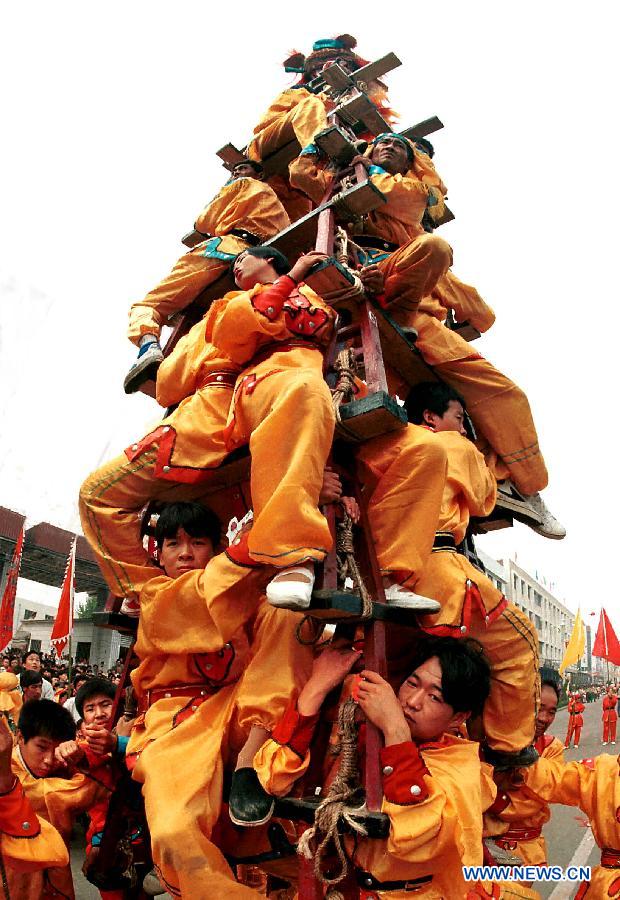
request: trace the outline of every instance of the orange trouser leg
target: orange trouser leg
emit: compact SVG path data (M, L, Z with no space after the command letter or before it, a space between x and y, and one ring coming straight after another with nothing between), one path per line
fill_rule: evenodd
M431 293L437 282L448 269L452 262L452 251L450 245L443 239L434 235L424 234L407 243L384 259L377 263L385 278L384 294L390 315L401 325L409 325L421 299Z
M230 267L230 260L213 258L204 255L205 247L204 242L180 257L169 274L142 300L133 304L130 310L129 317L128 338L137 345L141 336L146 333L159 335L162 326L170 316L189 305L207 287L218 279ZM226 235L216 249L229 255L235 255L248 245L234 236Z
M493 749L510 752L517 751L530 745L534 737L535 723L540 697L538 633L531 622L514 604L509 603L503 613L487 628L481 616L474 616L469 633L482 644L491 665L491 691L483 712L483 726L489 744Z
M237 686L233 685L221 690L202 704L194 714L146 746L140 755L133 777L142 782L146 813L150 831L153 860L169 893L185 900L211 900L216 897L246 898L259 896L257 892L238 884L222 853L210 839L213 828L221 811L223 778L222 746L226 739L227 727L233 712Z
M248 146L248 155L251 159L260 161L287 143L296 138L302 149L313 142L315 135L327 127L327 116L324 103L315 95L303 98L290 110L258 132Z
M251 475L251 490L254 512L254 522L248 541L250 555L255 561L280 567L292 566L307 560L322 561L332 543L327 521L318 509L318 502L326 461L331 448L335 420L329 390L319 369L290 368L278 371L257 382L250 394L240 389L235 402L235 424L233 439L235 444L248 442L252 458ZM264 366L269 372L269 362Z
M539 447L537 434L528 400L523 391L485 359L476 354L466 358L435 364L435 372L464 396L470 416L482 441L481 451L499 481L508 476L524 494L528 495L544 489L548 482L547 470ZM418 347L424 356L424 345Z
M357 453L360 475L367 489L372 490L368 503L368 513L381 571L400 583L407 583L415 579L422 570L430 554L438 521L446 474L447 462L445 450L429 431L414 425L410 425L402 430L375 438L362 444Z

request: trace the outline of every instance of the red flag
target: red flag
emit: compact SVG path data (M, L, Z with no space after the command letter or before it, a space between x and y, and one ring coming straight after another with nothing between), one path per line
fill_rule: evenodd
M51 634L51 642L60 660L73 630L73 608L74 604L76 537L74 538L68 559L61 591L61 595L57 614Z
M0 607L0 654L4 652L10 645L13 635L13 622L16 593L25 536L25 524L16 543L5 586Z
M602 608L594 644L592 650L592 655L605 659L616 665L620 665L620 643L616 635L609 619L603 607Z

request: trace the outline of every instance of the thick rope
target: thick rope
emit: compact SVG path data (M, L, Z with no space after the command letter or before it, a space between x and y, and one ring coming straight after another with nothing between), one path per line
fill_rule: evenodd
M338 425L341 422L340 411L341 404L349 401L354 394L356 389L355 380L357 369L355 354L353 348L346 348L338 352L334 365L334 368L337 374L337 382L332 392L332 404Z
M336 290L322 290L322 298L331 305L349 299L358 299L363 296L365 290L360 275L353 269L349 266L349 239L343 228L337 227L334 241L334 256L338 262L346 271L352 280L352 284L344 288Z
M364 583L355 555L353 537L353 521L345 510L342 522L338 524L336 549L339 565L339 573L344 581L347 577L351 578L362 599L362 609L360 617L365 620L372 617L372 598Z
M344 849L342 836L337 829L341 818L354 831L363 836L367 836L366 828L354 820L352 814L345 810L345 805L358 792L360 778L357 749L357 727L355 721L357 704L350 698L340 705L338 720L339 749L341 758L338 772L329 789L327 796L316 809L313 826L305 831L301 837L298 846L298 853L309 860L314 857L314 875L323 885L335 885L342 881L348 873L349 863ZM322 866L323 858L331 844L340 862L340 871L333 875L324 872ZM312 844L319 841L314 854ZM334 900L338 894L334 892L332 896Z

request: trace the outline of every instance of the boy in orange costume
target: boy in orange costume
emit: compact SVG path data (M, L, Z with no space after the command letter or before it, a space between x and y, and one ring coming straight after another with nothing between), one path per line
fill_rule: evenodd
M366 156L357 156L352 163L362 163L367 169L370 180L385 196L386 202L365 216L359 230L354 228L352 237L363 249L362 265L377 265L385 280L384 292L378 301L400 322L409 320L423 297L430 293L452 262L452 248L441 238L424 232L421 222L426 209L430 191L421 166L429 157L417 153L411 141L396 133L386 133L376 138ZM291 185L306 193L317 203L332 182L333 176L318 163L318 149L310 144L290 166Z
M175 896L192 898L258 896L256 892L237 883L223 856L210 838L222 806L223 773L226 765L241 772L249 767L255 751L308 675L312 651L299 645L294 635L299 620L291 613L270 608L261 597L266 569L255 566L245 551L243 541L217 557L211 558L219 537L219 524L211 514L197 504L177 503L163 509L155 529L163 575L149 581L142 591L140 621L135 649L141 664L131 673L141 715L131 735L127 755L135 779L142 783L154 859L162 885Z
M364 714L383 732L385 747L381 752L384 798L382 809L390 818L390 837L375 841L357 835L344 839L357 871L361 898L405 899L413 889L417 898L464 897L467 892L462 866L482 864L482 812L495 798L495 786L478 756L478 744L453 736L452 730L481 709L489 689L489 667L477 643L449 638L423 638L412 654L412 671L396 695L388 683L373 671L363 671L356 697ZM309 765L312 734L324 698L343 678L360 656L357 652L332 646L315 660L311 677L302 690L295 707L291 706L253 762L265 790L277 796L285 796Z
M331 445L334 423L331 395L322 375L323 353L331 341L336 315L308 286L298 284L320 255L306 254L291 268L284 256L272 248L249 248L235 260L235 278L240 288L214 303L198 328L189 333L186 345L198 348L188 365L192 372L195 360L200 372L197 393L188 397L159 427L89 477L80 490L80 508L83 529L113 593L134 599L153 573L139 536L139 512L150 499L169 499L180 483L187 485L182 497L200 497L200 482L236 448L248 444L252 455L251 488L255 522L248 542L252 559L284 569L311 560L321 560L331 545L329 529L317 506L326 461ZM238 373L231 408L229 391L223 388ZM182 350L172 369L186 371ZM201 329L207 346L200 344Z
M542 826L549 821L551 814L548 803L524 788L522 776L515 782L511 773L501 782L495 803L485 812L485 833L494 839L501 848L521 858L524 863L532 865L547 865L546 843L542 833ZM564 762L564 749L561 741L545 733L555 719L559 697L559 690L556 681L543 680L541 687L541 700L536 723L534 747L542 759ZM538 765L537 760L532 768Z
M617 704L617 696L614 692L613 688L610 684L607 688L607 692L602 701L603 711L602 717L603 723L603 746L608 743L616 745L617 712L616 708Z
M69 713L51 700L32 700L23 706L19 720L17 745L13 752L12 767L37 815L55 826L68 847L75 818L108 795L109 791L95 772L77 772L73 774L58 761L55 755L56 748L62 743L75 738L75 724ZM47 868L43 884L39 886L40 893L24 894L28 898L55 896L74 898L73 880L69 864Z
M537 631L526 616L503 596L483 573L473 567L467 558L455 550L464 539L471 515L486 516L495 506L496 487L495 480L474 444L466 438L464 426L464 401L447 385L427 383L419 385L411 391L406 404L411 421L431 429L447 451L448 471L434 549L426 566L416 584L416 590L439 601L441 605L440 613L419 616L420 627L432 634L456 636L470 634L483 645L492 667L491 691L483 713L483 724L489 747L489 761L498 766L527 765L536 759L532 747L540 686Z
M585 709L581 693L577 691L573 693L568 702L568 711L569 715L566 738L565 739L565 748L570 748L570 743L574 738L574 748L578 749L581 732L583 725L583 713Z
M601 851L601 863L592 869L590 882L582 882L574 900L597 900L620 897L620 781L618 756L602 754L592 759L586 759L565 764L560 760L540 759L538 764L523 772L526 788L547 802L579 807L587 816L594 838Z
M189 305L206 288L226 272L236 255L249 246L258 245L290 225L289 217L271 187L262 181L262 167L260 163L248 160L237 164L233 169L231 178L202 212L195 223L195 229L205 236L205 240L181 257L167 277L141 301L134 303L130 309L128 338L140 348L137 360L126 378L126 391L131 392L138 388L133 383L146 368L160 364L163 356L159 343L161 328L173 314Z

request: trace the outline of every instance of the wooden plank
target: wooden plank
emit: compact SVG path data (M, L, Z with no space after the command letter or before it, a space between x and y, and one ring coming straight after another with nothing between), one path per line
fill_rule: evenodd
M194 229L183 236L182 241L181 241L183 245L191 249L192 249L196 246L203 241L207 239L207 237Z
M421 353L416 347L414 342L384 310L376 309L376 314L378 326L381 336L381 341L384 357L388 362L407 382L411 386L427 381L438 380L433 370L424 360Z
M316 797L295 798L291 797L277 798L274 813L278 818L313 823L315 810L324 797ZM363 805L357 807L352 804L344 807L350 813L352 818L366 827L370 839L385 839L389 834L390 825L388 815L379 811L371 811ZM342 818L339 829L349 834L352 830Z
M373 62L369 63L352 73L350 77L361 91L364 91L366 86L372 81L376 80L391 71L401 66L402 62L395 53L391 52Z
M436 228L455 220L455 216L451 209L446 205L444 205L444 210L442 215L432 220L433 222L433 226Z
M95 626L114 630L124 634L128 634L133 636L137 633L138 619L116 612L95 612L92 617L93 623ZM154 568L154 575L158 573Z
M476 340L481 337L481 332L467 321L463 322L456 322L452 328L452 330L459 334L465 341L471 342Z
M377 318L369 301L365 298L360 305L360 327L365 373L365 380L370 394L381 392L387 393L387 382Z
M433 116L405 129L400 131L400 134L414 141L418 138L425 137L442 129L445 126L437 116Z
M377 135L391 130L389 124L381 115L378 109L364 93L359 94L345 101L337 106L333 113L337 118L341 118L347 124L353 127L363 125L373 134Z
M225 167L230 171L239 163L244 161L246 158L244 154L236 148L236 146L229 142L217 151L216 154L223 162Z
M341 423L336 426L336 435L346 441L355 442L364 441L401 428L406 426L407 422L406 411L389 394L381 392L376 394L371 394L359 400L352 401L339 407Z

